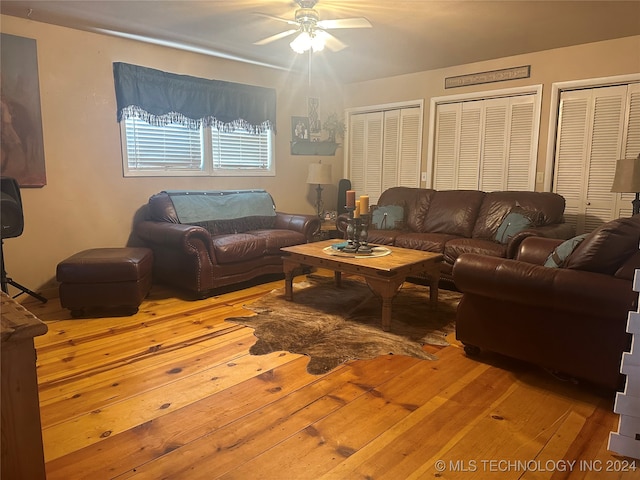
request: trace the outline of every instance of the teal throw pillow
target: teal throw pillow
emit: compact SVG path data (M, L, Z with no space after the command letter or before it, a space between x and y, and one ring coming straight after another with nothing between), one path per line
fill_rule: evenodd
M373 210L371 224L371 229L384 230L402 229L404 221L404 209L402 206L394 205L379 206Z
M502 244L508 243L511 238L518 233L533 225L528 215L512 211L505 217L497 231L495 238L496 241Z
M580 243L586 238L588 234L584 234L572 238L565 241L556 247L552 253L548 257L544 265L545 267L558 268L562 267L565 261Z

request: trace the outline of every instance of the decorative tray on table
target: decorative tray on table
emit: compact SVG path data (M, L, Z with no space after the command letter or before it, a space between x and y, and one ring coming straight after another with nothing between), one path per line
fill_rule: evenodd
M369 245L371 251L365 252L346 252L342 250L347 246L347 242L340 242L324 248L323 252L329 255L338 256L349 258L365 258L380 257L388 255L392 252L390 249L386 247L378 245Z

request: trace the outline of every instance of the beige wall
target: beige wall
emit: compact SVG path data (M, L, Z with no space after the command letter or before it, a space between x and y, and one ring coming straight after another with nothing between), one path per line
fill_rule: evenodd
M552 85L553 83L630 74L640 74L640 36L625 38L533 53L494 60L411 74L348 85L344 86L344 98L345 108L351 108L423 99L425 104L422 163L425 172L428 149L433 147L428 143L430 98L534 85L543 85L543 92L539 138L537 172L545 173ZM531 78L464 87L444 89L445 78L455 76L513 67L531 65ZM537 184L536 189L542 190L543 182Z
M319 160L333 165L333 176L337 185L342 170L342 149L334 157L290 156L290 116L307 116L306 96L320 98L321 120L331 111L342 111L340 87L314 84L310 88L306 76L211 57L114 37L84 32L2 15L1 32L36 39L37 47L47 184L44 188L21 189L25 219L24 233L18 238L5 239L4 249L7 273L16 281L35 291L53 280L57 262L85 248L122 246L127 243L135 213L150 195L165 189L215 189L264 188L273 195L278 210L295 213L315 213L315 186L305 184L308 165ZM119 127L117 122L112 67L115 60L177 73L277 88L276 177L233 177L123 178ZM325 188L324 196L328 207L336 203L337 190L335 186Z

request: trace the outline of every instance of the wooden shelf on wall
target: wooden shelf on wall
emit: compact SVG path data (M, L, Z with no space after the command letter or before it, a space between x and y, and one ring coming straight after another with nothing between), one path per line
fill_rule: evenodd
M291 155L310 155L331 156L335 155L335 153L340 144L333 142L291 142Z

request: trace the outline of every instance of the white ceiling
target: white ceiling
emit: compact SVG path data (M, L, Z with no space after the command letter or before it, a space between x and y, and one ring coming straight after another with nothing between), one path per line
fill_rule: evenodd
M324 51L313 55L314 73L333 75L341 82L347 83L422 71L531 52L640 34L640 1L537 1L515 0L490 1L426 0L399 1L383 0L319 0L316 9L322 19L365 17L374 25L369 29L343 29L330 31L349 47L339 52ZM58 1L0 0L0 13L91 31L109 31L199 51L203 53L288 69L295 68L306 69L309 57L293 53L289 47L291 36L263 46L253 45L259 40L290 28L286 23L261 16L255 12L292 19L297 6L293 0L218 0L208 1L172 0L122 1L114 0Z

